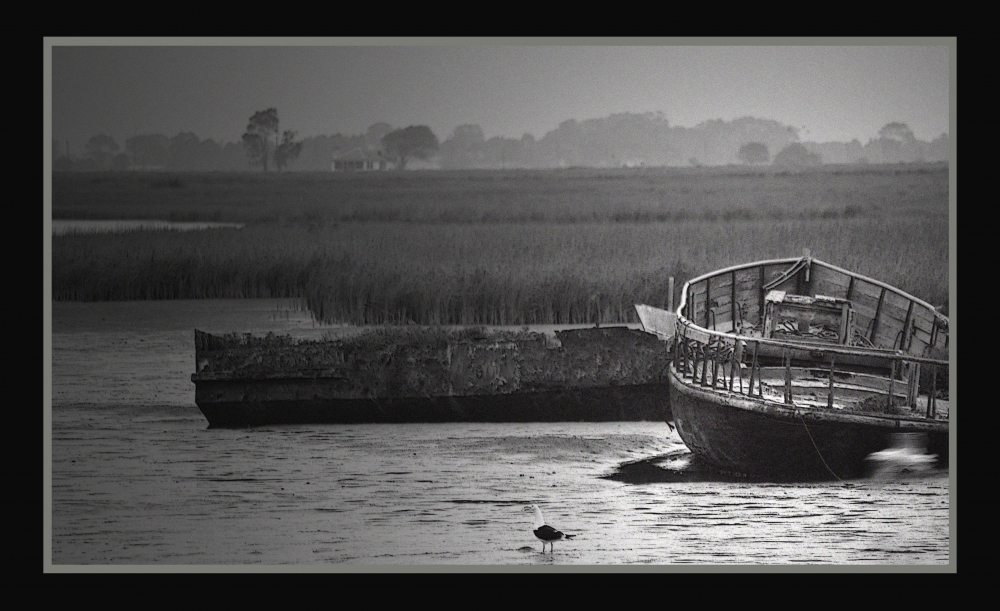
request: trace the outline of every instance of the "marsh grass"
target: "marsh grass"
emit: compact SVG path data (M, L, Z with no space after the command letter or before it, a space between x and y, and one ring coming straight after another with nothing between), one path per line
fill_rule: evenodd
M666 305L668 276L675 276L675 292L688 278L717 268L758 259L797 256L804 247L823 260L883 280L935 304L947 304L947 218L921 217L810 220L806 221L696 221L680 223L508 224L346 224L321 228L254 226L239 231L213 230L180 234L145 232L116 236L84 235L53 238L53 295L60 300L110 300L240 297L304 297L315 316L323 321L368 324L396 323L501 325L635 322L633 304Z
M948 171L938 165L819 170L797 173L742 168L697 170L679 169L474 172L411 172L352 174L185 174L181 177L139 173L54 176L53 215L62 218L145 218L247 222L245 229L60 236L53 237L53 298L82 301L199 298L303 297L316 318L327 322L510 325L635 322L634 304L667 305L668 277L675 277L675 304L683 281L714 269L759 259L798 256L804 247L825 261L887 282L948 310Z

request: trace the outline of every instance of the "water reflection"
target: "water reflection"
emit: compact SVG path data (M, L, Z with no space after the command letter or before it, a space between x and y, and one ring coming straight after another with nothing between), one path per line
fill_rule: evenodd
M665 483L711 482L720 483L769 483L782 484L827 481L822 479L804 480L800 478L769 478L746 476L722 472L702 461L688 450L684 449L639 460L620 463L612 473L601 478L635 485ZM947 473L947 466L939 467L936 454L926 454L926 445L920 446L920 438L914 438L912 434L898 434L894 439L893 447L868 456L864 479L883 480L899 480L925 476L937 476Z
M866 458L866 472L869 477L880 479L891 478L906 474L927 474L933 472L938 461L937 455L928 453L927 448L928 442L926 433L898 433L892 435L892 447L873 453Z

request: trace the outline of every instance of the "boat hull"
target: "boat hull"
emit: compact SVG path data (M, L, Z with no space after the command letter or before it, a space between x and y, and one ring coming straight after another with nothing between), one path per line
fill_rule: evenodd
M682 380L671 366L669 381L669 401L673 421L683 442L699 458L720 471L748 476L778 479L846 479L864 476L866 469L866 458L873 453L893 447L893 435L907 429L927 434L929 453L937 454L941 463L946 464L948 452L947 422L928 426L921 423L905 423L858 418L854 422L837 420L810 410L779 409L767 411L762 401L723 395Z
M324 379L273 379L240 382L198 381L196 391L196 402L212 427L245 427L278 424L411 423L426 422L548 422L661 421L670 419L669 407L662 402L666 385L650 384L609 387L563 389L490 395L405 397L374 399L323 397Z

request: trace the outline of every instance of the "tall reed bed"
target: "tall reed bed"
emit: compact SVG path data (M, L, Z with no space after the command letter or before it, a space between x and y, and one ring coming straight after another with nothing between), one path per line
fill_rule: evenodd
M824 261L878 278L935 304L948 304L948 219L943 213L884 217L770 221L693 221L673 223L500 223L474 224L355 223L321 227L263 225L237 230L214 230L193 233L141 232L117 236L99 235L54 237L53 242L53 296L65 300L154 299L220 297L304 297L316 317L327 322L453 324L605 323L635 321L633 303L666 305L668 276L676 277L675 292L686 279L717 268L758 259L797 256L806 247Z

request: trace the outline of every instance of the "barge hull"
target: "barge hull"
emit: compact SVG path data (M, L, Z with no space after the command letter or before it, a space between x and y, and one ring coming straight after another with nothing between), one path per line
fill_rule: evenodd
M504 330L389 327L373 329L345 338L294 339L289 337L245 334L214 335L195 330L197 372L193 376L196 402L212 426L257 426L270 424L456 422L662 421L671 419L661 399L666 395L664 372L671 358L666 343L647 333L621 326L559 330L550 335L522 330Z
M212 428L246 427L279 424L429 423L440 422L550 422L663 421L671 419L668 406L663 403L665 388L660 384L651 384L610 387L564 389L491 395L382 398L322 398L323 380L319 379L250 380L242 383L202 381L197 384L196 401Z

